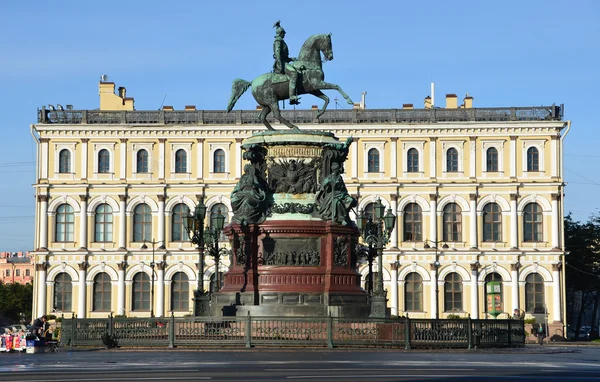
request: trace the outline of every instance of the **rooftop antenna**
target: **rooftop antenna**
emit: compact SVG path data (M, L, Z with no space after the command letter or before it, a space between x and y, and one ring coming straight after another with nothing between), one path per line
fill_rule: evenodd
M435 99L434 90L435 86L433 80L431 83L431 107L434 108L435 104Z
M164 104L164 102L167 96L167 94L165 94L162 101L160 106L159 109L160 110L161 110Z
M336 97L334 99L336 111L338 108L338 98Z
M104 74L100 77L100 81L103 82L107 82L108 78L109 77L105 74Z

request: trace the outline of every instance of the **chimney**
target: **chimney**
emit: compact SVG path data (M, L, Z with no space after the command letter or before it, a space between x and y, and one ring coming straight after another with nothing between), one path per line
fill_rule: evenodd
M186 111L192 111L196 110L196 106L194 105L186 105L185 108Z
M468 94L468 92L463 100L463 107L466 108L472 108L473 106L473 97L469 96Z
M426 96L424 100L424 108L427 109L431 109L432 107L432 103L431 98L430 96Z
M318 110L318 105L312 105L311 110Z
M124 87L119 87L118 90L119 97L123 98L124 100L126 97L126 88Z
M402 109L414 109L413 104L403 104L402 107Z
M256 108L256 110L262 110L263 107L261 105L257 105Z
M115 95L115 82L107 82L99 81L99 88L100 110L134 110L134 99L130 97L126 97L126 91L125 87L119 87Z
M174 110L173 106L163 106L163 110L168 111L172 111Z
M457 98L456 94L446 94L446 108L449 109L454 109L458 108L457 99Z

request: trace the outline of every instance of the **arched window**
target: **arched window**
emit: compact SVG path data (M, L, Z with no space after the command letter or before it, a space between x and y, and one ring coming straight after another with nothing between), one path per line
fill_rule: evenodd
M95 211L95 242L112 242L113 238L113 211L111 206L107 204L100 204Z
M190 213L189 207L186 204L180 203L173 208L171 234L171 240L174 241L180 241L178 242L188 241L185 225L186 223L186 218Z
M139 272L134 275L133 279L132 288L132 310L137 311L150 311L150 288L151 290L150 280L149 276L145 273Z
M484 289L484 294L485 292L484 300L485 310L487 313L488 309L488 305L487 301L488 301L487 293L488 287L488 283L493 282L498 282L502 283L503 280L500 274L494 272L489 274L485 277L484 284L485 282ZM501 288L500 298L502 302L503 300L503 295L502 286Z
M458 172L459 170L459 160L458 151L454 148L449 148L446 153L446 171L449 172Z
M59 156L59 173L70 173L71 171L71 154L69 150L65 149L64 149L60 151Z
M68 204L62 204L57 208L56 219L56 242L74 242L74 211L72 207Z
M543 239L543 216L541 207L536 203L530 203L525 206L523 214L523 242L541 242Z
M525 291L526 293L525 298L525 302L526 312L533 313L544 313L545 304L544 287L544 283L543 279L541 275L537 273L532 273L527 276L525 282L526 280Z
M502 217L501 210L498 204L494 203L489 203L485 205L483 212L483 242L500 242L502 239Z
M462 241L462 211L458 204L454 203L449 203L444 207L443 214L443 240L449 242L458 242Z
M497 172L498 170L498 152L496 148L494 147L489 147L486 152L486 156L487 172Z
M422 241L422 212L420 206L416 203L411 203L405 206L403 217L403 221L404 241Z
M107 149L103 149L99 151L98 156L98 173L109 173L110 171L110 154L108 150Z
M58 274L55 278L54 283L54 301L53 306L56 311L67 312L72 311L72 279L68 273L63 272Z
M529 147L527 151L527 171L533 171L531 172L539 171L539 153L537 148L535 147Z
M98 274L94 277L93 286L93 305L92 307L93 311L107 312L111 312L111 281L110 277L107 273L103 272Z
M371 148L368 152L368 159L367 172L372 173L376 173L380 171L380 165L379 152L376 148Z
M210 284L209 288L211 293L216 292L220 290L222 285L223 285L223 272L219 272L219 286L217 283L216 277L216 273L213 273L210 278Z
M217 203L211 207L210 212L211 221L212 221L212 217L218 213L220 211L221 214L225 217L224 224L226 226L229 222L229 211L226 205L222 203ZM228 242L228 240L227 236L223 233L221 233L219 240L221 242Z
M171 310L176 311L189 311L189 281L187 275L183 272L178 272L173 275L172 279L171 290Z
M422 277L418 273L414 272L407 275L405 281L405 311L423 311L423 292Z
M419 154L416 148L410 148L407 153L407 172L419 172Z
M378 272L374 271L372 273L372 281L371 278L371 274L367 273L365 276L365 283L364 288L367 292L372 293L373 291L374 286L375 286L378 279Z
M225 153L222 149L218 149L214 151L213 158L213 165L214 167L213 172L216 173L224 173L226 172L225 159Z
M147 151L142 149L137 152L137 163L136 172L139 173L148 173L148 153Z
M175 156L175 173L186 173L187 171L187 154L185 150L184 149L180 149L176 151Z
M462 277L458 273L454 272L449 274L445 277L444 288L444 307L446 312L455 312L457 311L462 312L463 310L463 298Z
M134 210L133 225L134 223L134 234L133 241L135 242L152 241L152 218L151 211L150 207L146 204L141 204L136 206Z
M375 209L374 210L376 203L373 202L371 203L366 204L363 210L365 215L367 218L367 220L370 216L374 221L375 217L375 213L374 215Z

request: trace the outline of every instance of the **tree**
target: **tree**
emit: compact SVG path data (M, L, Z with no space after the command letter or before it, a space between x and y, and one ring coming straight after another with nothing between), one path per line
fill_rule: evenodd
M0 282L0 315L11 319L14 321L19 321L23 320L28 323L31 319L33 295L33 287L30 283L25 285L17 283L3 284L5 283Z

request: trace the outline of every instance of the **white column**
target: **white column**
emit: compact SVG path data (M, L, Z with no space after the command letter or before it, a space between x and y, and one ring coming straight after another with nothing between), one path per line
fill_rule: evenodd
M478 273L479 263L472 263L471 266L471 318L478 319L479 317L478 282Z
M47 249L48 245L48 195L38 195L38 200L40 203L40 210L39 221L40 225L39 238L39 248Z
M391 151L391 157L390 170L391 178L397 178L397 142L398 138L392 136L391 141L390 149Z
M475 178L476 176L476 139L475 137L471 137L470 142L470 169L469 174L470 178Z
M159 179L164 179L165 177L165 145L166 139L162 138L160 139L159 140Z
M79 244L80 248L88 248L87 239L87 205L88 195L80 195L81 206L80 215L80 233Z
M119 249L125 249L127 244L127 228L126 209L126 205L127 195L119 195L120 204L119 219Z
M235 146L236 160L236 169L235 176L237 179L241 178L243 164L242 163L242 140L238 138L236 138Z
M36 270L38 273L37 297L38 297L37 317L41 317L41 316L46 314L46 296L47 292L46 279L47 264L44 260L44 263L36 264Z
M558 172L557 170L558 166L558 162L560 159L558 156L558 137L554 136L551 141L551 175L552 177L556 177L558 176Z
M511 194L510 197L511 198L510 205L511 206L510 217L511 217L510 222L511 227L510 230L511 233L510 238L510 244L511 248L518 248L518 226L517 203L517 194Z
M395 262L392 263L390 263L391 275L390 290L391 288L391 314L398 316L398 269L399 265Z
M477 227L477 214L476 210L477 206L477 194L470 194L470 229L469 240L471 248L478 248Z
M512 305L512 309L520 309L519 296L519 288L518 275L518 271L520 264L516 263L511 265L511 293Z
M87 307L86 306L86 277L87 263L79 263L79 280L78 284L79 288L78 295L78 303L77 318L86 318Z
M197 174L197 179L202 179L203 177L203 147L204 139L198 138L197 141L197 169L198 176Z
M166 246L165 241L165 199L166 199L165 195L158 195L158 201L159 199L158 208L158 244L163 247Z
M561 294L560 283L560 276L561 262L556 264L552 264L552 269L553 285L552 287L553 291L552 295L553 299L552 314L552 321L557 322L562 322L561 317L561 302L560 298Z
M81 149L81 179L87 179L88 169L88 145L89 139L87 138L82 138L81 140L82 144Z
M516 153L516 141L517 137L515 136L510 136L510 150L509 155L510 163L509 176L512 178L516 177L517 156Z
M161 261L161 262L157 263L157 290L156 313L156 317L164 317L164 303L165 299L164 294L165 294L164 271L165 263Z
M398 248L398 230L399 220L400 222L399 216L400 216L397 210L398 208L398 195L394 194L392 194L391 196L390 194L391 202L391 209L394 215L396 215L396 224L394 225L394 229L392 230L390 238L391 238L391 247L396 248Z
M434 242L434 244L437 240L437 195L431 193L430 198L430 210L431 208L430 215L430 240Z
M351 157L352 177L354 179L358 178L358 139L354 137L353 142L353 143L351 147L352 153Z
M431 283L430 300L431 301L430 308L431 313L430 318L436 318L437 314L438 302L438 295L439 287L437 277L437 268L434 264L430 264Z
M117 309L118 315L125 315L125 270L127 265L125 261L118 263L118 289L117 293L118 293L117 299L118 303Z
M430 178L435 178L437 177L436 166L436 139L438 138L433 137L431 138L430 139Z
M49 164L48 155L48 149L49 139L47 138L40 138L40 142L41 146L40 151L41 155L40 156L40 167L41 172L40 177L42 179L47 179L48 177L48 168Z
M120 161L119 165L120 173L120 179L126 179L126 175L127 155L127 139L125 138L121 138L120 141Z
M559 197L559 193L553 193L551 196L552 221L552 232L551 230L552 239L551 237L552 248L560 248L560 233L559 231L560 223L558 201Z

